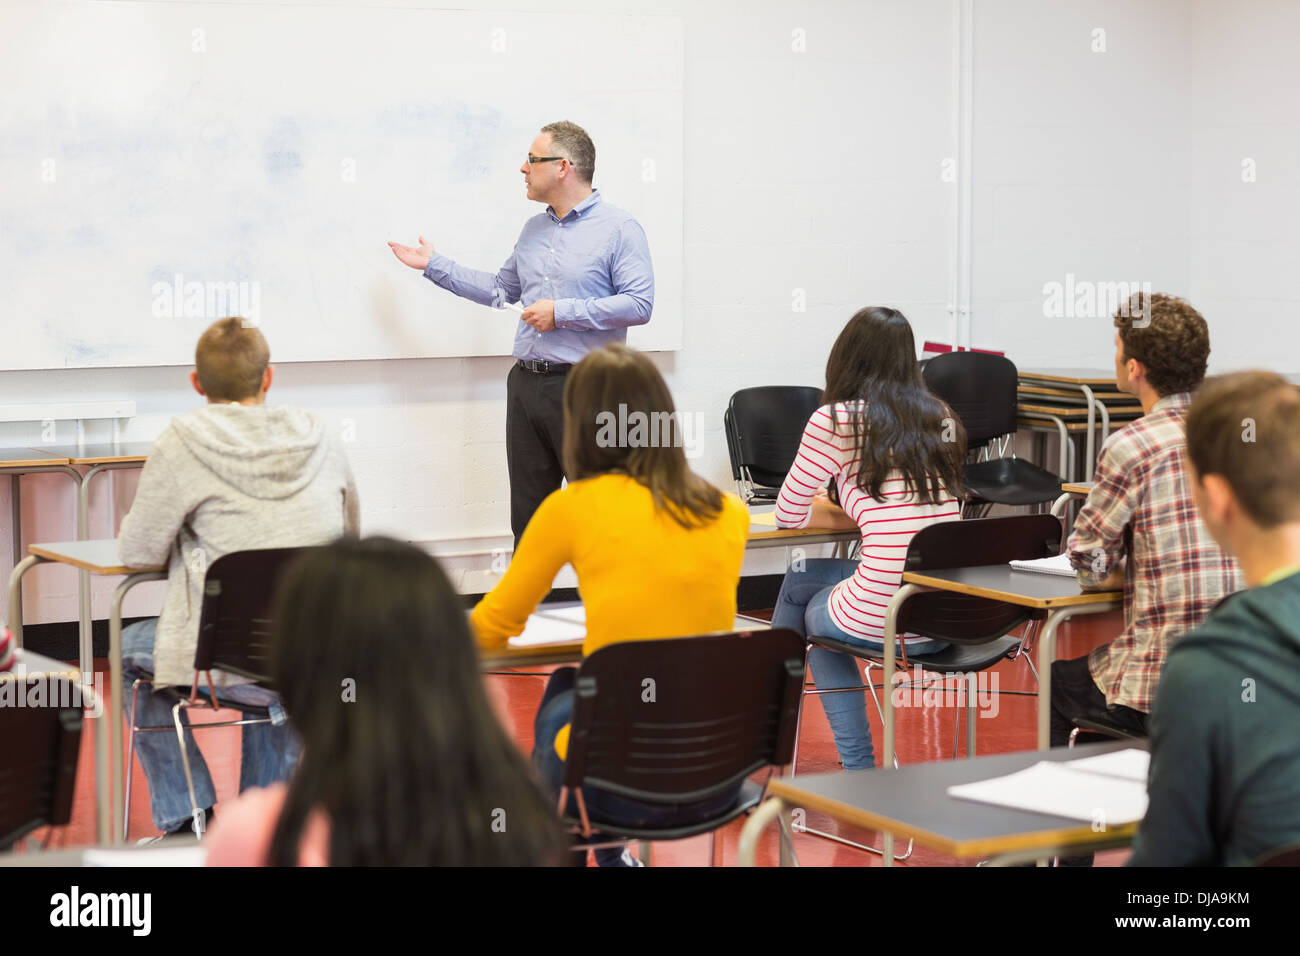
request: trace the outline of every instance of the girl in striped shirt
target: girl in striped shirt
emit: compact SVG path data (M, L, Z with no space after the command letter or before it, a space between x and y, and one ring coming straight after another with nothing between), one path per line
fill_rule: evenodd
M854 315L836 341L828 358L823 405L808 420L796 458L784 482L776 506L776 523L785 528L860 529L862 536L859 560L819 559L798 561L786 572L771 625L881 650L885 609L900 585L908 545L913 535L928 524L960 518L960 488L965 446L964 429L948 407L925 388L919 370L911 327L901 312L885 307L866 307ZM872 743L857 659L820 646L809 653L809 665L818 689L859 688L858 692L819 695L845 770L874 767ZM927 653L945 646L923 637L906 638L908 653Z

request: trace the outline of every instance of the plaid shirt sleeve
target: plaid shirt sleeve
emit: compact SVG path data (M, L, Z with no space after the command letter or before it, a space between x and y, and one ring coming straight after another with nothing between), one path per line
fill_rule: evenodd
M1134 449L1117 433L1103 448L1094 476L1094 485L1077 518L1067 546L1072 566L1079 570L1091 572L1099 577L1104 577L1123 561L1127 550L1127 531L1140 502L1146 468Z

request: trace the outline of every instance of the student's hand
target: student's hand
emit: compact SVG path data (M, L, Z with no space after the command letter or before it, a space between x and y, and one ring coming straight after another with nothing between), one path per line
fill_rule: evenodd
M434 254L434 246L420 235L418 247L412 247L389 241L388 244L398 259L405 264L415 269L422 271L427 267L429 261Z
M805 529L820 529L841 531L856 530L858 526L855 520L844 511L840 506L830 502L828 498L814 496L811 508L811 517Z
M547 332L555 329L554 314L554 300L544 299L535 302L523 311L522 318L524 322L540 332Z

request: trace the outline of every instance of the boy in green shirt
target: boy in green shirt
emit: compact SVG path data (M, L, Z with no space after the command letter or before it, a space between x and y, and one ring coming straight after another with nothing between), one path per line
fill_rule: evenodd
M1208 380L1197 393L1186 418L1187 452L1190 460L1193 493L1201 518L1219 545L1238 560L1249 588L1225 598L1200 625L1172 645L1158 687L1151 722L1150 802L1128 865L1250 865L1280 848L1300 843L1300 661L1300 407L1300 392L1283 378L1269 372L1245 372Z

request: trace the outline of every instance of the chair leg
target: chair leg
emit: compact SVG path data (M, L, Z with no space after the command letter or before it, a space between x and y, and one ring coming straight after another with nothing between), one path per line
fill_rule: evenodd
M122 828L122 837L124 844L129 838L129 827L131 800L131 786L133 774L133 748L137 725L136 719L139 687L143 683L149 683L142 680L133 681L132 693L132 701L130 727L128 733L126 759L124 771L125 775L125 786Z
M647 867L651 866L651 842L646 840L641 840L639 843L639 860Z
M792 777L796 775L803 706L807 696L805 692L809 673L807 663L811 645L805 647L805 671L804 684L801 690L796 713L796 723L793 749L789 772Z
M180 719L181 710L185 705L185 701L177 701L173 708L173 718L178 738L191 806L194 831L197 839L202 839L204 828L203 812L197 805L197 799L193 781L191 766L188 756L184 732L184 726Z
M966 675L967 690L966 701L967 723L967 759L973 759L976 755L976 720L977 716L975 711L976 695L976 674L972 671Z
M721 866L722 862L723 851L722 846L722 833L721 828L714 830L710 836L709 853L709 867Z

